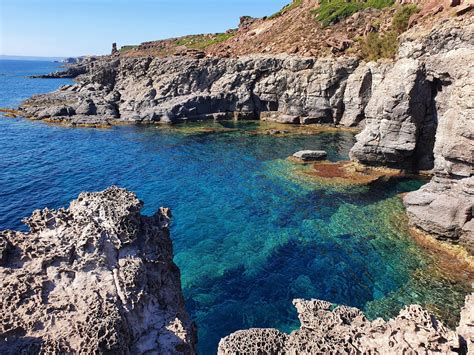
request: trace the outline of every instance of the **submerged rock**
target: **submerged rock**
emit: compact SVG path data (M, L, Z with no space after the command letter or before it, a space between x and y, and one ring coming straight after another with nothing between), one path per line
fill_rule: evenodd
M236 332L222 339L219 344L218 354L222 355L237 354L318 354L327 353L350 354L391 354L414 353L420 354L429 353L463 353L467 351L466 344L471 345L473 340L472 311L472 295L466 299L466 307L462 312L461 323L458 329L458 334L448 329L431 314L417 305L406 306L396 318L386 321L379 319L370 322L359 309L345 306L335 306L328 302L319 300L312 300L308 301L299 299L292 301L296 308L301 325L299 329L288 335L275 329L251 329Z
M102 192L94 193L82 193L67 209L51 210L47 209L35 211L25 222L31 228L28 233L9 231L0 232L0 331L0 354L34 353L131 353L190 354L195 353L195 329L185 310L181 290L179 269L173 262L173 252L168 227L171 215L168 209L162 208L151 217L146 217L139 214L143 204L133 193L116 187L112 187Z
M302 161L313 161L322 160L326 159L327 155L327 152L322 150L303 150L297 152L293 154L293 157L298 159Z

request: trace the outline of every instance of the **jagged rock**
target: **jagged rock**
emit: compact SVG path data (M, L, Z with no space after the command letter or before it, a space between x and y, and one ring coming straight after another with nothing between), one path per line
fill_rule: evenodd
M461 244L474 253L474 228L473 217L474 195L473 183L474 165L474 103L472 96L474 89L474 19L460 21L452 20L444 25L436 28L421 41L404 40L400 50L401 55L415 57L423 61L427 78L432 82L434 104L431 113L436 120L436 141L434 147L434 179L419 191L410 193L404 198L411 224L432 234L442 240L446 240ZM422 127L425 132L435 130L432 126Z
M410 221L413 225L443 240L449 240L463 245L474 253L474 240L470 222L474 219L474 177L457 180L435 177L431 182L423 186L420 190L408 193L404 198L404 201Z
M345 82L359 62L353 58L332 60L328 58L317 60L289 55L273 56L256 55L237 59L213 58L194 59L187 57L153 58L119 58L99 60L89 67L87 74L80 76L77 84L50 94L36 96L24 102L20 108L27 117L38 118L39 113L52 106L70 105L79 116L96 116L108 121L149 122L174 123L224 113L252 113L253 117L277 110L275 121L299 123L301 118L310 118L306 122L334 122L342 116L342 102ZM97 108L95 113L91 101Z
M296 308L301 325L299 329L288 335L275 329L254 329L239 331L221 339L217 353L221 355L240 354L318 354L322 353L355 354L449 353L459 352L464 344L472 340L473 328L472 295L462 312L461 323L457 334L444 326L433 315L416 305L409 306L402 310L397 317L386 322L381 319L369 321L359 309L345 306L335 306L328 302L319 300L313 300L307 301L299 299L292 301Z
M293 157L298 159L302 161L313 161L322 160L326 159L327 155L327 152L320 150L303 150L297 152L293 154Z
M139 214L143 204L133 193L116 187L112 187L102 192L80 194L77 200L73 201L68 209L50 210L37 210L24 222L31 228L28 233L9 231L0 232L0 333L0 354L34 353L132 353L191 354L195 352L195 330L185 310L181 291L179 270L173 262L172 246L168 228L171 211L163 208L150 218Z
M456 15L459 16L466 14L466 13L471 11L474 7L473 4L465 4L456 9Z
M432 147L434 143L434 134L421 142L422 135L420 134L422 127L429 125L434 118L427 114L431 104L431 88L425 77L423 66L417 60L405 58L397 61L393 67L386 75L384 80L374 91L365 110L365 128L357 137L357 142L351 151L351 158L366 164L374 164L414 168L429 169L431 166L419 166L422 160L432 161L431 157L420 157L420 152L416 149L423 145L426 150L426 154L432 154Z
M374 89L379 86L385 76L387 71L392 67L392 63L382 63L371 62L359 65L355 71L348 77L344 93L343 101L344 109L342 117L339 123L340 124L347 127L354 127L359 125L365 118L365 110Z
M464 349L463 350L468 354L468 350L472 350L474 346L474 293L466 297L465 305L461 311L460 322L458 327L456 331L461 336L464 343L463 345Z

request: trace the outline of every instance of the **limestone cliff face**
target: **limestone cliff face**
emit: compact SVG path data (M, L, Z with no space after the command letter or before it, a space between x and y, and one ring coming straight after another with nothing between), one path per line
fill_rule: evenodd
M140 215L142 204L134 194L122 189L113 187L98 193L82 193L67 209L51 210L37 210L24 222L31 228L28 233L9 231L0 232L0 332L0 354L36 353L96 353L137 354L150 353L173 354L195 354L195 330L185 310L181 291L179 270L172 260L173 254L168 228L171 212L163 208L150 218Z
M290 334L283 333L275 329L253 329L238 331L222 339L219 344L218 354L222 355L239 354L324 354L328 353L347 354L430 354L434 353L451 354L463 354L472 352L473 334L473 297L469 296L466 300L466 305L462 312L461 322L457 333L446 328L429 313L416 305L409 306L402 310L396 318L386 321L379 319L371 322L367 320L362 312L355 308L340 306L335 307L329 302L318 300L307 301L299 299L293 301L302 327Z

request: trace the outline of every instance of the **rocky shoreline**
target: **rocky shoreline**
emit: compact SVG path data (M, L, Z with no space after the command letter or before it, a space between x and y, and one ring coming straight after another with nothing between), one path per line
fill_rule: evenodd
M404 308L396 318L386 321L379 319L372 321L368 321L360 310L345 306L337 306L322 300L306 300L297 299L292 302L297 309L301 327L290 334L283 333L275 329L251 329L236 332L222 339L219 344L218 355L241 354L319 354L326 353L349 354L392 354L419 353L467 354L473 351L472 345L474 340L474 295L466 297L466 304L461 313L461 320L456 332L449 330L432 315L417 305L412 305Z
M63 86L56 92L35 96L23 102L16 112L27 118L75 126L101 127L116 124L167 124L203 120L262 120L294 125L324 124L362 129L350 154L352 162L373 167L387 167L409 172L429 171L433 179L419 190L405 195L404 202L411 225L441 240L461 245L474 254L474 17L447 18L429 30L412 29L402 36L398 57L395 61L363 62L354 57L311 58L292 55L251 55L239 58L193 57L141 58L114 56L98 58L49 77L76 77L77 84ZM196 332L184 308L178 270L172 260L172 249L168 228L170 213L164 208L151 217L139 215L142 204L133 193L114 187L100 193L83 194L66 209L37 211L25 221L30 227L30 233L7 231L0 232L0 282L3 290L0 302L2 316L0 352L66 352L195 353ZM317 300L294 300L302 327L289 335L274 329L251 329L237 332L223 339L219 346L219 354L258 353L312 353L329 351L347 353L388 353L415 352L470 353L474 339L474 298L470 295L461 314L461 322L456 332L449 330L420 306L408 306L396 319L368 321L360 310Z
M87 73L77 76L77 84L64 86L54 93L35 96L25 101L19 108L19 113L31 119L78 126L104 127L113 124L169 124L200 120L237 120L258 119L287 124L309 125L314 124L363 128L350 154L353 161L370 166L384 166L409 172L430 171L434 176L430 184L420 191L408 195L405 200L411 224L441 239L461 244L473 252L474 160L474 130L472 94L474 90L474 17L450 18L421 35L415 28L403 35L397 61L364 62L352 57L325 58L318 59L291 55L255 55L238 58L207 57L199 59L183 57L151 58L105 57L79 64ZM440 192L444 197L435 197Z
M115 187L96 193L82 193L67 209L51 210L38 210L24 220L30 230L26 233L5 230L0 232L0 312L2 314L0 326L0 354L62 353L132 353L195 354L196 330L184 307L179 270L173 262L173 253L168 227L171 215L168 209L162 208L149 218L140 214L143 203L131 192Z
M196 354L196 328L185 311L178 269L172 260L173 255L168 226L172 214L164 207L150 218L140 214L143 203L132 193L118 187L111 187L101 192L80 194L77 200L72 201L69 208L56 210L38 210L23 221L31 228L28 233L9 231L0 232L0 311L2 315L0 349L1 354L68 352L191 354ZM333 352L350 354L369 353L470 353L474 342L474 295L466 297L466 306L462 309L460 323L456 331L449 330L431 314L416 305L408 306L394 319L369 321L359 309L343 306L337 306L322 300L294 300L302 328L288 334L272 329L250 329L236 332L222 339L218 350L218 354L289 354Z

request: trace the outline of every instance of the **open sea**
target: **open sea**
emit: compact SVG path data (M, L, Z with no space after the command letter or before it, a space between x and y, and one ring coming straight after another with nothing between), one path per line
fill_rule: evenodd
M409 235L403 206L398 194L419 188L424 182L407 178L382 181L366 186L340 187L313 182L297 172L299 167L285 159L300 149L323 149L328 151L330 161L347 160L349 151L355 140L352 132L325 132L315 135L295 135L284 137L249 133L262 127L263 123L251 122L196 123L177 126L172 128L128 126L108 129L68 128L20 119L7 118L0 115L0 229L25 229L20 220L39 208L67 206L81 191L98 191L114 184L133 190L145 203L144 214L151 214L161 206L170 207L173 213L172 236L176 261L182 273L182 283L188 310L198 326L200 354L215 354L220 338L236 330L252 327L274 327L289 332L300 325L291 300L295 298L317 298L361 308L370 318L395 316L404 305L418 303L435 313L449 326L454 327L466 294L471 292L469 273L445 255L422 247ZM71 81L60 79L28 79L29 75L46 73L57 69L58 64L50 62L0 60L0 107L15 107L24 99L34 94L51 91Z

